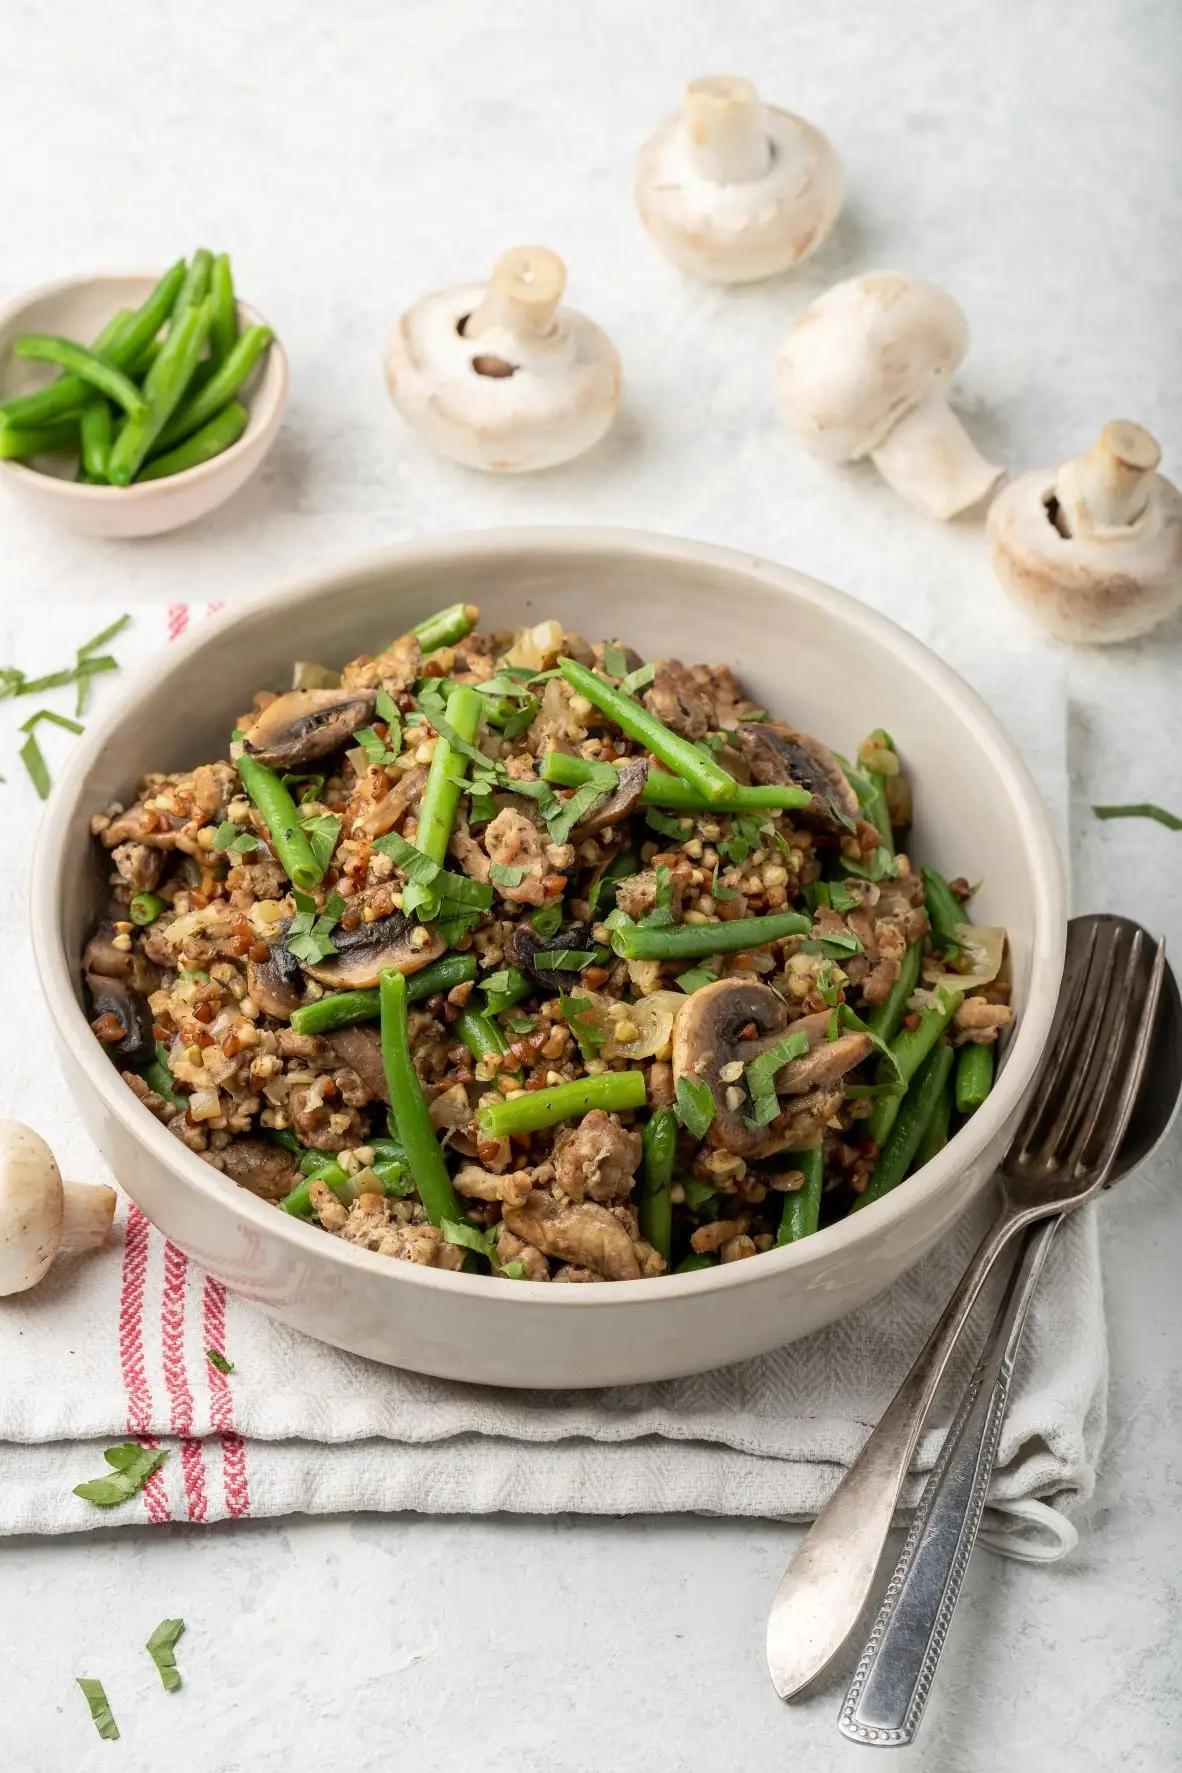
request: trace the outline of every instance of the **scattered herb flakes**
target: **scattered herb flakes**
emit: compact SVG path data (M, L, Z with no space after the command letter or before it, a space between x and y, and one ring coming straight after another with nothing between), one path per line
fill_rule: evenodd
M328 869L340 834L342 821L339 816L330 814L300 818L301 825L322 873Z
M842 880L836 880L828 884L828 901L833 910L844 915L857 909L862 901L850 892Z
M717 902L732 901L740 897L740 893L736 890L723 886L719 877L720 864L716 862L712 873L710 895Z
M373 847L395 862L408 881L427 887L432 885L441 871L440 866L420 851L398 833L392 832L375 840Z
M620 928L633 927L634 920L622 907L616 906L603 920L604 927L611 932Z
M611 861L598 879L592 883L587 895L588 905L593 916L597 915L602 904L606 912L613 905L617 886L623 880L629 878L638 871L639 863L634 853L625 851Z
M354 741L365 753L370 764L379 767L396 762L402 746L395 748L379 735L374 727L366 727L358 730L353 734Z
M565 802L556 803L556 810L550 814L544 814L552 841L556 844L565 844L573 830L605 793L611 792L618 783L618 774L611 765L596 765L596 774L571 794Z
M689 968L677 976L674 983L689 995L718 981L718 974L707 966Z
M546 971L580 971L594 963L596 956L594 951L574 949L546 950L544 957L544 967Z
M141 1447L132 1441L105 1450L104 1457L112 1470L110 1474L75 1486L73 1494L100 1507L111 1507L123 1503L139 1493L150 1476L165 1463L169 1456L168 1450L157 1450Z
M520 867L510 866L495 862L491 865L490 876L493 883L499 886L510 889L518 887L525 878L525 870Z
M220 1373L228 1375L235 1372L235 1365L227 1359L223 1353L215 1349L206 1350L208 1362Z
M509 1262L501 1265L497 1269L498 1274L503 1278L508 1278L514 1280L527 1280L528 1276L524 1263L521 1258L515 1258Z
M720 854L733 864L737 865L743 862L752 852L761 847L763 815L735 815L731 821L731 830L727 837L718 841L716 846Z
M486 1014L498 1015L521 1000L525 983L521 975L510 969L502 969L489 975L483 982L482 987L485 996Z
M868 862L862 863L843 857L841 864L844 874L877 882L897 877L898 865L896 857L887 845L879 845L872 854Z
M19 755L41 800L47 799L51 788L51 778L42 753L34 735L30 734Z
M649 809L646 813L646 823L651 829L680 843L684 843L693 832L693 820L688 817L677 818L663 813L655 809Z
M334 891L330 896L322 912L317 914L314 900L297 889L294 893L297 913L290 922L284 944L296 958L309 964L314 964L339 952L330 937L346 908L345 900Z
M654 909L639 919L640 927L660 928L670 926L674 921L672 906L672 886L670 869L665 866L658 866L655 872L656 884Z
M560 994L560 1002L563 1018L577 1040L583 1060L596 1057L606 1038L604 1034L589 1018L588 1013L594 1009L591 1000L580 996Z
M514 1033L521 1035L532 1033L536 1026L536 1019L509 1011L504 1014L503 1020Z
M182 1684L181 1677L175 1661L175 1646L185 1629L184 1620L179 1618L170 1619L165 1618L154 1630L147 1642L146 1648L159 1672L164 1688L169 1691L178 1691Z
M752 1102L753 1116L744 1122L750 1130L756 1130L770 1124L780 1112L775 1086L776 1075L782 1068L808 1052L808 1041L805 1035L797 1033L787 1035L745 1068L745 1078Z
M91 1716L100 1737L105 1740L118 1740L120 1735L101 1681L84 1677L76 1677L76 1681L85 1697Z
M693 1138L700 1141L705 1137L714 1118L716 1106L709 1084L683 1076L678 1080L674 1108L677 1118Z
M214 840L214 848L220 851L238 853L250 853L262 847L259 839L233 822L226 820L218 826Z
M440 1227L445 1240L449 1243L470 1249L490 1259L495 1248L496 1236L496 1227L491 1227L486 1230L481 1230L469 1223L443 1220Z
M816 975L815 989L822 1002L830 1007L836 1007L840 1000L840 987L831 979L834 969L832 960L826 960Z
M864 952L863 943L851 932L824 932L821 936L806 940L801 943L801 952L812 955L821 955L829 959L843 959Z
M652 682L656 674L656 665L648 662L627 675L619 683L619 689L626 694L634 694L640 689Z
M617 680L623 679L627 675L628 669L627 657L625 651L617 645L608 644L604 646L603 657L603 667L605 672Z
M1094 805L1091 810L1098 819L1105 820L1135 818L1153 820L1171 830L1182 830L1182 818L1153 803L1136 803L1121 805Z
M714 1184L692 1177L687 1177L682 1182L685 1204L692 1212L700 1212L714 1200L716 1193Z
M558 933L564 918L564 902L560 899L548 905L541 907L530 916L531 929L542 940L547 940Z

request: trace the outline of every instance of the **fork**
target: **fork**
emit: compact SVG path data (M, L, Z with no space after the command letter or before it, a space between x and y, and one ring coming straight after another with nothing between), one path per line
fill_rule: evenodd
M922 1351L869 1439L811 1528L781 1580L767 1625L767 1654L772 1680L781 1698L790 1699L819 1676L840 1652L866 1605L922 1427L941 1377L987 1275L1012 1238L1028 1224L1073 1210L1100 1192L1132 1113L1152 1031L1157 987L1136 1003L1136 984L1148 939L1136 926L1115 917L1075 919L1069 927L1063 982L1048 1048L1030 1105L1000 1170L1001 1207ZM1151 975L1159 987L1165 960L1159 950Z

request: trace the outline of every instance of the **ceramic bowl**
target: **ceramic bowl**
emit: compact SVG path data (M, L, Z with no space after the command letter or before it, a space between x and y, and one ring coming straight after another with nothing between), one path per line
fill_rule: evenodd
M282 345L275 339L238 398L247 407L250 422L238 441L216 458L178 475L125 488L85 485L74 480L78 458L64 454L23 461L0 461L0 480L11 493L48 520L80 533L111 539L131 539L172 531L206 516L233 496L258 468L279 430L288 393L288 364ZM89 343L120 308L138 308L156 284L159 273L116 272L71 279L48 285L18 299L0 313L0 401L33 391L56 377L54 367L13 358L10 344L24 332L46 332ZM262 316L247 303L238 302L239 326L262 323Z
M944 663L892 623L824 584L742 553L640 533L544 529L470 534L403 545L351 568L322 573L202 626L141 672L116 710L88 727L50 800L32 871L34 947L62 1066L84 1122L120 1183L162 1231L215 1277L289 1326L378 1360L431 1374L515 1387L576 1387L651 1380L709 1369L789 1343L870 1300L927 1251L981 1192L1004 1148L1048 1036L1062 965L1066 918L1060 864L1047 817L1021 758L988 707ZM102 893L87 821L111 799L129 802L141 772L186 767L224 754L228 721L260 687L285 685L295 656L336 664L383 644L440 605L475 598L493 630L553 617L590 638L623 637L645 655L734 664L754 698L851 754L868 728L886 726L906 759L916 788L915 856L983 883L973 909L980 920L1009 928L1017 1019L992 1096L936 1160L880 1202L794 1246L707 1271L634 1283L564 1286L443 1272L367 1253L279 1213L188 1153L134 1098L90 1032L81 999L79 955Z

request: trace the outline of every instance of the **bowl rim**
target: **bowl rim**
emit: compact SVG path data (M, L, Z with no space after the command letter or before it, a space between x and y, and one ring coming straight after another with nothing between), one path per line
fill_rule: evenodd
M179 487L189 488L216 477L250 444L256 443L260 432L283 415L290 387L290 362L275 329L259 381L247 402L248 424L240 437L222 453L177 475L124 487L93 485L43 473L18 460L0 460L0 472L21 484L33 484L38 492L95 504L117 499L120 506L157 501ZM85 286L141 278L154 285L164 273L140 268L102 270L53 280L23 293L0 308L0 332L17 320L24 309L41 300ZM259 311L235 293L240 319L248 325L271 325Z
M565 1287L523 1280L506 1287L490 1277L397 1262L320 1233L241 1188L228 1195L226 1178L182 1145L137 1100L94 1039L73 987L74 961L58 937L70 833L88 772L115 731L128 719L143 694L160 686L160 652L131 673L120 698L102 717L91 722L59 775L37 833L29 879L48 888L29 895L35 964L56 1037L71 1050L103 1105L161 1165L215 1206L229 1209L289 1246L292 1256L332 1262L414 1286L451 1288L508 1309L518 1302L569 1310L652 1303L771 1281L809 1263L821 1240L833 1258L880 1239L956 1182L1015 1114L1036 1073L1053 1018L1066 938L1066 891L1060 854L1035 782L1011 738L980 695L923 643L849 594L743 550L617 526L514 526L404 541L300 576L211 617L167 648L167 675L186 670L207 650L218 650L237 626L279 607L290 632L303 604L316 601L348 581L385 574L406 579L427 568L464 565L466 559L490 552L582 556L620 550L673 567L688 564L759 576L777 593L804 602L868 633L884 652L924 678L967 725L1011 794L1017 826L1034 881L1030 996L994 1090L964 1129L906 1185L808 1239L760 1254L759 1260L655 1277L642 1287Z

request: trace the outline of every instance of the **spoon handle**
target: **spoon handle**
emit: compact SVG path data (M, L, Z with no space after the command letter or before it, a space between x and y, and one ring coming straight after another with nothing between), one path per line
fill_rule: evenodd
M911 1743L919 1727L979 1527L1007 1408L1015 1360L1032 1298L1061 1217L1054 1217L1029 1232L993 1328L929 1479L837 1721L843 1734L862 1745L893 1747Z
M813 1524L781 1579L767 1623L766 1653L773 1683L782 1698L791 1698L823 1672L850 1636L868 1599L918 1439L938 1385L984 1280L1007 1242L1028 1217L1005 1206L975 1254L922 1351L860 1453Z

